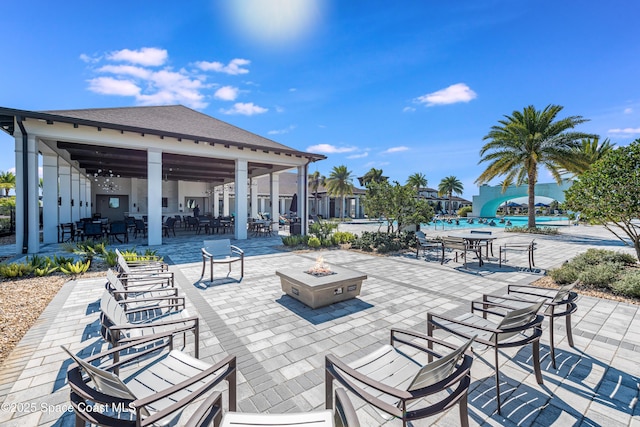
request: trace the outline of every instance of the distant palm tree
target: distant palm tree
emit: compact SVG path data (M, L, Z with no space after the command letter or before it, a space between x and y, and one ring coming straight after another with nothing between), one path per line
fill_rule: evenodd
M446 194L449 200L449 213L452 209L452 197L453 193L461 195L463 191L463 186L462 182L458 180L456 176L449 176L442 179L438 187L438 195L442 196Z
M372 168L363 176L362 181L362 185L367 186L367 184L372 183L370 182L380 183L384 181L386 181L386 177L383 177L383 169L378 169Z
M354 187L353 182L352 172L348 170L346 166L342 165L339 166L334 166L329 176L325 181L328 193L333 196L340 197L342 198L341 210L341 220L344 220L344 207L347 194L352 196Z
M406 184L414 188L416 188L417 192L421 188L425 187L429 184L425 175L421 173L414 173L407 178Z
M578 147L574 148L574 153L582 158L583 162L577 169L570 171L577 175L578 175L590 169L591 165L603 157L614 149L615 145L607 138L600 143L598 137L590 138L582 139Z
M0 189L4 189L5 193L5 196L8 196L11 189L15 188L16 178L14 172L7 171L0 173Z
M320 186L324 186L325 184L326 177L319 172L320 171L316 171L309 175L308 180L308 184L310 189L314 194L314 199L315 201L313 214L317 214L318 197L317 193Z
M498 122L483 139L491 141L483 146L480 152L482 157L479 163L490 162L486 169L475 182L481 185L500 175L506 175L506 180L522 186L527 180L528 190L528 228L535 228L535 186L538 180L538 167L543 164L559 184L562 180L561 175L562 170L575 171L583 162L582 157L574 155L578 140L593 137L593 135L580 132L567 132L587 120L579 116L572 116L562 119L556 120L558 114L564 107L550 104L543 111L536 110L534 106L525 107L522 112L516 111Z

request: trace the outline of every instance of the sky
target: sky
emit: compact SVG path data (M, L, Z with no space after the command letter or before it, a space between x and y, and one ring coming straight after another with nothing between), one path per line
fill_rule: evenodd
M108 1L24 1L4 3L0 17L0 39L4 40L0 72L0 106L34 111L181 104L298 150L324 154L328 159L310 165L309 171L329 175L333 166L346 165L355 179L375 166L393 181L404 183L412 173L423 173L433 189L445 177L455 175L464 185L463 197L470 200L479 192L475 182L486 166L479 163L483 137L505 116L532 104L539 110L551 104L564 106L558 118L581 116L589 120L575 129L599 135L622 147L640 136L640 33L637 29L640 2L625 0L482 0L432 1L326 0ZM13 138L0 131L0 171L13 170L15 161ZM541 171L540 182L553 182L548 172Z

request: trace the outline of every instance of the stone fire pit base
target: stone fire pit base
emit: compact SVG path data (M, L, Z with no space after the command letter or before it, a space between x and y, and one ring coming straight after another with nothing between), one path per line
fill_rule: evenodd
M332 271L336 273L331 275L317 277L307 273L303 269L293 268L276 271L276 273L281 279L281 285L283 292L296 299L313 309L318 308L342 301L354 298L360 294L362 282L368 277L364 274L360 273L340 267L332 267Z

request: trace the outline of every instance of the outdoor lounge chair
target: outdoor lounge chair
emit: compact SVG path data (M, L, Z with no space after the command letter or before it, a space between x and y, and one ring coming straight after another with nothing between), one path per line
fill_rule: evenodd
M525 252L528 254L529 270L532 271L532 267L536 266L535 265L534 260L534 252L536 249L535 239L528 243L506 243L500 246L499 251L499 267L501 267L503 262L503 253L504 255L504 262L508 261L507 260L507 251L514 252Z
M538 385L543 383L540 365L539 348L539 341L542 333L541 326L544 316L538 313L544 301L540 301L521 309L511 309L504 305L472 302L472 312L454 318L444 315L427 313L427 321L428 335L432 336L435 329L443 329L455 335L468 339L476 335L475 341L488 347L493 347L495 356L494 362L497 405L498 414L501 410L501 405L499 383L499 372L498 353L501 348L520 347L532 343L532 361ZM487 312L503 318L498 323L484 317ZM475 314L475 310L483 312L483 316Z
M178 297L172 296L168 297L140 299L136 300L136 308L127 309L126 301L117 301L106 289L102 296L100 304L101 314L101 333L104 339L115 346L138 340L146 336L162 333L182 334L186 342L186 331L192 331L195 339L195 352L197 358L199 354L199 320L197 316L189 316L184 306L184 297Z
M531 285L508 285L508 294L504 295L483 295L482 301L485 302L505 305L514 308L522 308L527 306L538 300L543 300L546 308L543 314L549 318L550 348L550 353L553 367L556 369L554 333L554 319L557 317L565 317L567 339L570 346L574 347L572 332L571 316L577 309L577 304L578 294L571 290L580 282L577 281L573 283L564 285L556 289L546 289Z
M244 273L244 251L236 246L230 244L230 239L220 239L218 240L205 240L203 249L201 247L203 265L200 280L204 277L205 270L208 262L210 265L210 281L213 281L214 264L228 264L228 277L231 272L231 264L239 261L241 264L241 273L239 281L242 280Z
M176 424L185 407L211 391L214 387L226 381L229 389L229 408L236 409L236 378L237 372L235 356L228 356L215 364L207 363L178 350L170 350L172 335L155 335L146 339L114 348L83 360L76 356L66 348L62 347L74 361L68 368L67 377L70 389L70 400L76 415L76 425L83 425L87 422L92 425L111 426L139 426ZM101 367L94 366L93 363L101 363Z
M447 410L455 405L459 404L461 426L468 426L467 394L470 383L471 354L467 352L473 337L460 347L411 331L391 329L390 344L385 345L368 355L351 363L345 363L333 355L326 355L325 360L325 401L327 410L332 408L333 380L371 405L388 414L401 420L405 427L408 422L431 416ZM447 349L449 354L443 355L433 350L434 343Z
M423 232L418 231L416 234L416 259L418 259L420 255L421 250L426 259L427 251L436 249L439 252L441 252L443 248L443 243L441 239L435 238L427 238Z
M220 392L216 392L209 396L198 408L184 427L207 427L213 425L213 427L280 427L284 426L289 427L356 427L360 426L355 410L343 388L336 388L335 399L335 408L333 412L328 410L305 413L267 414L228 412L222 417L222 397Z
M108 291L113 295L116 300L121 301L126 300L130 304L134 300L139 299L158 298L174 296L178 297L178 288L171 286L167 286L165 282L157 282L142 280L143 281L133 282L130 286L125 286L118 276L112 269L108 269L106 275L107 281L105 286Z
M128 260L116 247L115 252L117 257L119 272L126 272L125 269L130 273L139 272L161 272L168 271L168 265L158 257L154 256L143 256L144 259Z

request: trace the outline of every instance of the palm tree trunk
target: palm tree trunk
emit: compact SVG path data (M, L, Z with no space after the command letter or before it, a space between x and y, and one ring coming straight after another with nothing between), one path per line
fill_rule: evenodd
M528 228L535 228L536 224L535 213L535 181L530 175L528 186Z

